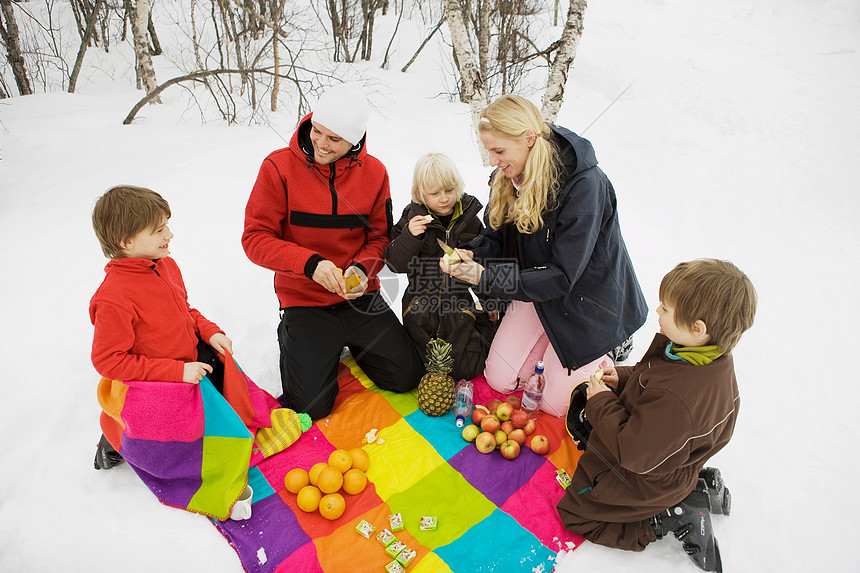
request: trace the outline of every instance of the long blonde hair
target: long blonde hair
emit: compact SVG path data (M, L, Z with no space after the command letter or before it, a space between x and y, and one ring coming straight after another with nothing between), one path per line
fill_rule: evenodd
M559 169L555 149L550 140L552 130L543 119L539 110L534 104L522 96L506 94L491 103L482 113L478 125L479 131L491 131L502 138L524 140L534 135L536 140L527 157L519 190L512 183L501 171L497 171L492 182L488 213L488 220L491 227L496 230L504 223L513 222L520 233L533 234L543 225L543 215L555 206L558 173Z

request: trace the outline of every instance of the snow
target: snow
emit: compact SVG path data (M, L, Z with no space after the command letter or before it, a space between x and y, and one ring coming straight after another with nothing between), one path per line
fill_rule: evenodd
M860 560L850 541L858 502L857 420L858 378L831 365L854 357L860 272L857 263L860 163L860 4L849 0L729 0L711 3L676 0L607 0L589 4L582 40L558 122L589 137L617 191L623 231L650 307L656 306L658 281L677 262L703 256L731 259L751 277L761 298L755 324L734 352L743 405L733 442L710 461L721 469L733 494L733 515L713 517L725 571L858 571ZM234 127L204 124L181 101L181 89L163 93L164 106L144 108L132 127L120 123L141 95L120 65L108 75L88 70L75 96L56 92L0 101L0 286L0 360L2 375L0 473L0 571L241 571L236 554L205 518L161 506L127 466L95 473L91 461L99 434L96 374L88 360L92 331L86 310L105 263L90 226L93 200L114 183L151 186L172 204L173 255L183 269L192 304L227 330L244 370L272 393L279 389L276 340L277 306L270 273L248 262L240 245L244 205L262 159L291 136L296 110L281 110L272 126ZM399 72L422 38L419 28L403 22L388 72L377 61L357 66L374 87L368 149L389 167L396 214L407 204L413 162L425 151L444 151L457 160L470 192L485 200L487 175L470 132L468 107L435 95L448 86L436 61L445 48L428 48L405 75ZM671 537L634 554L588 544L559 556L557 571L697 571ZM637 334L634 358L642 354L657 328L654 314ZM380 46L395 23L392 16L381 19Z

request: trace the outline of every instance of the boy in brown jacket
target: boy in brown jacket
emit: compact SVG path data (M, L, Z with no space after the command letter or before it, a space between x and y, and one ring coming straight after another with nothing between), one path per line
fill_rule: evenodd
M575 438L587 439L587 446L578 463L570 485L557 507L565 527L601 545L636 551L672 531L684 544L684 549L702 570L721 571L719 549L711 527L710 513L729 513L730 501L717 469L703 467L707 460L725 446L731 437L740 403L731 350L753 322L757 295L748 277L730 262L703 258L680 264L664 277L660 287L659 332L639 364L606 369L602 377L593 376L587 384L585 409L571 404L568 426ZM579 435L584 425L592 430L588 436ZM575 403L577 390L571 396Z

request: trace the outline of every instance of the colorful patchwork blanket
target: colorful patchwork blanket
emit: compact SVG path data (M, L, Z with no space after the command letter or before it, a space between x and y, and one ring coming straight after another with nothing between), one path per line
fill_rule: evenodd
M389 515L400 513L405 528L394 536L417 553L406 571L423 572L458 572L503 571L509 573L553 570L556 552L576 548L584 538L564 530L555 508L564 491L557 479L557 468L565 469L571 476L580 452L567 435L563 420L541 413L537 420L537 432L549 436L552 451L544 457L524 448L516 460L505 460L498 451L482 455L473 444L465 442L451 412L439 418L429 417L419 410L415 391L396 395L375 386L350 358L341 363L339 378L340 393L331 416L318 421L291 447L258 463L247 472L254 494L251 519L243 521L212 521L238 553L243 568L250 572L381 572L393 561L375 535L365 539L355 529L362 520L374 525L377 533L389 527ZM283 480L289 470L297 467L309 469L318 462L325 462L333 450L362 447L369 453L368 486L358 495L345 495L346 511L338 520L328 521L317 512L306 513L298 508L295 496L284 489ZM493 398L501 398L480 376L475 381L475 404L486 404ZM436 517L436 530L423 530L419 525L422 517ZM376 428L380 440L362 443L367 433Z
M162 503L219 519L225 519L247 483L249 467L262 461L263 457L253 440L257 429L271 426L270 412L280 406L277 400L254 384L229 355L225 361L224 395L220 394L206 377L200 384L151 381L122 381L102 379L98 387L102 430L109 441Z

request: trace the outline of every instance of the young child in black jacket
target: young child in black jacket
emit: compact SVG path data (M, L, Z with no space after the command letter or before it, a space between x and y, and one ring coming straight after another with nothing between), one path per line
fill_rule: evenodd
M393 228L391 243L385 248L385 259L390 270L408 275L408 286L402 298L403 323L423 357L428 340L439 337L453 345L454 366L451 375L456 379L474 377L482 372L498 317L497 309L486 309L469 290L469 285L442 272L438 260L445 254L437 239L454 248L461 247L476 237L484 227L478 215L483 206L476 198L464 192L464 182L452 160L444 154L430 153L419 158L414 169L411 202L403 211L401 219Z

